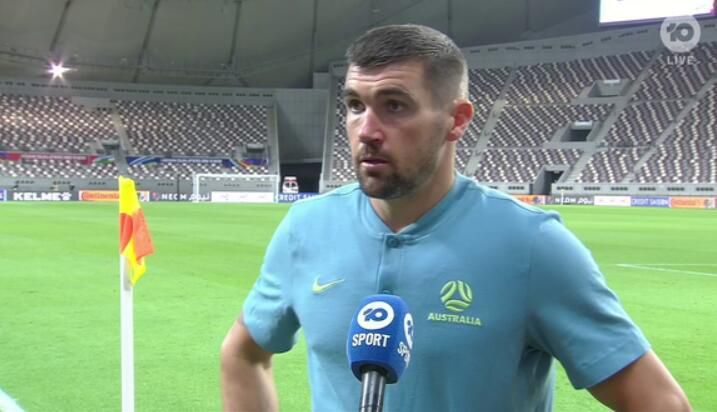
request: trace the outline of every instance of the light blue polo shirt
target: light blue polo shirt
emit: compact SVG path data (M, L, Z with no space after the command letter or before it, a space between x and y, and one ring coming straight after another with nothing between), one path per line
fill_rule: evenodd
M594 386L643 355L650 346L638 328L634 325L606 284L589 251L563 226L557 214L525 205L499 192L484 187L459 174L452 189L432 210L396 234L379 218L356 183L294 204L279 226L267 250L261 274L244 305L244 320L255 341L270 352L278 353L292 349L298 329L302 327L307 343L313 411L323 412L351 411L358 409L360 385L349 369L346 353L347 334L352 317L362 297L380 292L398 295L406 301L415 321L414 344L411 363L399 382L386 388L385 412L488 411L551 411L554 385L553 357L562 363L576 389Z

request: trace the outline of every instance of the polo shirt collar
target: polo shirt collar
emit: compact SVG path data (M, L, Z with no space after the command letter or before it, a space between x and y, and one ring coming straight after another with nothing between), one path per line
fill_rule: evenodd
M394 233L383 221L378 215L369 201L369 197L359 190L359 209L362 222L371 234L378 237L388 234L415 236L419 236L428 233L448 217L455 208L455 204L460 198L467 187L470 183L470 179L456 172L453 185L450 191L431 209L415 222L405 227L398 232Z

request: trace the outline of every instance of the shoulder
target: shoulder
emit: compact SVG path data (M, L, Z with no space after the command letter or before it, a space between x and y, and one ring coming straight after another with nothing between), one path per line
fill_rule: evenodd
M472 211L481 216L485 217L487 221L496 223L505 228L512 226L528 224L535 227L539 226L546 221L562 222L560 216L557 212L540 208L523 202L508 194L480 184L471 179L461 176L462 182L465 188L463 198L464 205L469 206Z
M338 213L345 214L353 212L353 208L358 202L358 200L363 194L360 189L358 183L351 183L332 190L319 195L297 201L293 203L289 211L289 215L295 218L304 218L318 216L325 217L329 214L334 214Z
M354 196L361 192L358 183L354 182L355 183L350 183L319 195L297 201L293 205L312 205L339 200Z

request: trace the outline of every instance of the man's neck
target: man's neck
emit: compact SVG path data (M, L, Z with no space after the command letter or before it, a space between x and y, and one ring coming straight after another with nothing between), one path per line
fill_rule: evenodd
M377 214L382 220L393 232L397 232L420 219L424 215L439 203L450 191L455 181L455 175L452 169L448 175L428 182L414 194L394 199L384 199L370 198L370 203Z

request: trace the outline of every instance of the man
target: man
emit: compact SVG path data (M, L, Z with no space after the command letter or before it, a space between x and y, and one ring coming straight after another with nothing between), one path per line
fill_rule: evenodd
M360 300L369 294L388 293L404 297L415 318L414 348L411 364L398 384L387 389L385 411L551 411L554 380L552 358L563 363L575 388L587 388L599 400L617 411L689 411L687 398L607 287L589 252L561 224L556 214L526 206L454 172L455 147L474 114L467 92L467 70L464 56L451 40L439 32L417 25L376 27L359 38L347 51L349 64L345 84L346 126L359 183L295 204L279 226L267 250L261 274L244 305L243 314L229 332L222 346L222 386L225 411L273 411L279 408L271 371L271 355L291 349L295 334L301 326L307 342L313 410L331 412L356 410L360 386L348 367L345 345L349 324ZM445 299L462 301L460 306L443 305Z

